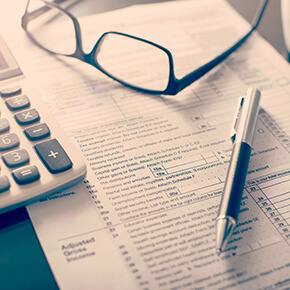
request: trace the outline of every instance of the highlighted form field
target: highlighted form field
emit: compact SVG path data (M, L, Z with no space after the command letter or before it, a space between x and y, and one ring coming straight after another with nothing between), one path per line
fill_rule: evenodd
M178 156L167 159L160 159L158 165L155 165L149 168L154 176L154 177L158 177L190 169L197 167L206 165L214 163L219 161L218 157L216 156L214 152L211 151L206 153L200 154L194 156L190 156L186 159Z

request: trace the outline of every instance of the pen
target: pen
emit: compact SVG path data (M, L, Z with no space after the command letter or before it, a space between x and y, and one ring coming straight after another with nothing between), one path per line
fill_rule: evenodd
M240 98L236 112L231 137L234 143L229 166L227 173L218 215L216 222L216 252L219 254L224 251L227 244L237 223L238 216L248 168L250 157L252 143L259 109L260 95L260 91L252 88L249 88L246 93L246 96Z

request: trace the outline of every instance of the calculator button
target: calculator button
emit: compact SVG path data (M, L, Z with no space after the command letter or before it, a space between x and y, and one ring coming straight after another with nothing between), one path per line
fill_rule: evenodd
M18 146L20 142L18 137L15 133L11 133L6 135L0 136L0 149L1 151L6 150L8 150Z
M13 87L7 88L0 90L0 95L3 97L9 97L14 96L21 93L21 87L19 86L15 86Z
M33 123L39 121L40 119L39 115L36 109L32 109L28 110L15 114L15 118L17 122L21 125L25 125Z
M24 149L20 149L7 153L3 154L2 158L3 158L4 163L9 167L14 167L21 166L29 162L29 157L28 152Z
M7 119L5 118L0 118L0 133L2 133L8 131L10 127Z
M33 182L39 179L40 177L37 167L33 165L28 166L12 171L12 175L16 182L21 185L23 184L27 184L28 183Z
M51 173L59 173L69 169L72 167L72 163L70 159L62 147L56 139L50 139L52 140L45 141L34 146L35 149L41 159L45 165Z
M30 106L30 102L27 96L25 95L20 95L22 96L18 96L11 98L7 99L5 102L7 106L10 110L17 110L29 107Z
M47 125L48 124L42 123L28 128L24 130L24 132L28 139L32 141L37 140L50 136L50 131Z
M4 175L0 175L0 193L1 193L8 190L10 187L10 183L8 178L6 178L8 177Z

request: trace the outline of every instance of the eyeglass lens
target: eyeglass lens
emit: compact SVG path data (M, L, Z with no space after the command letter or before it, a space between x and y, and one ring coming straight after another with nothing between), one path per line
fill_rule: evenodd
M99 44L95 57L96 62L109 74L117 79L135 86L150 90L165 90L167 86L169 78L169 60L167 54L162 50L155 46L133 38L118 34L108 33L102 39Z
M72 19L67 15L60 10L51 6L47 6L44 2L37 0L30 0L27 8L27 12L32 14L30 18L27 25L27 30L34 39L37 42L43 47L53 52L61 54L73 54L76 49L76 41L74 25Z

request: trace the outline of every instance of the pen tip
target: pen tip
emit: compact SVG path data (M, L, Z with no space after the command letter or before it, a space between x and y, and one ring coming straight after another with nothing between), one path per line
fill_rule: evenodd
M219 248L216 249L216 254L219 256L222 252L223 251Z

